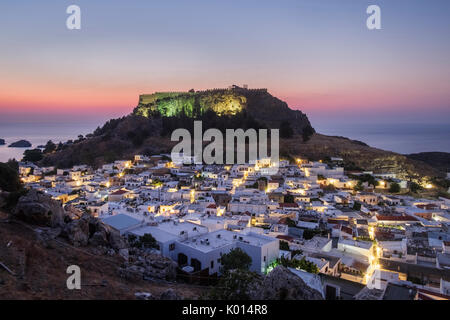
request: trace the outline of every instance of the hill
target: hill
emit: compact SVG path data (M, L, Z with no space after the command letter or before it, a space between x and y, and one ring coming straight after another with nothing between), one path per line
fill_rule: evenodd
M50 148L41 163L43 165L56 165L60 167L69 167L81 163L95 165L99 165L136 154L170 153L174 143L170 141L170 133L177 128L185 128L192 131L193 120L201 120L203 129L217 128L223 131L228 128L233 129L241 128L245 129L252 128L281 128L280 133L281 137L292 137L295 133L307 139L315 132L305 114L300 111L290 109L286 103L271 95L264 89L258 89L252 90L235 87L231 89L218 89L203 91L194 91L179 93L156 93L149 95L141 95L137 106L132 113L122 118L109 120L105 125L86 137Z
M135 154L151 155L161 153L169 153L176 142L170 141L170 133L177 128L185 128L192 130L194 120L202 120L203 130L210 128L217 128L223 131L226 128L256 128L280 128L280 151L282 156L290 158L300 157L317 160L327 157L341 157L345 160L347 169L359 169L377 172L393 172L404 178L411 178L443 176L443 172L436 167L414 158L391 152L373 148L362 142L341 137L327 136L316 133L305 114L300 111L290 109L286 103L273 96L264 89L253 90L236 87L229 89L217 89L202 91L156 93L140 96L138 105L131 114L122 118L109 120L105 125L86 137L60 145L48 152L40 163L42 165L53 165L66 168L78 164L88 164L96 166L119 159L130 159Z
M443 172L450 172L450 153L442 152L421 152L423 153L408 154L407 157L414 160L421 161Z
M173 117L186 116L192 118L200 118L207 113L210 116L214 114L220 117L228 116L233 117L243 115L259 124L259 127L274 128L280 128L281 124L290 126L295 133L302 134L305 129L314 132L306 115L300 111L290 109L286 103L273 96L265 89L248 89L234 86L229 89L215 89L202 91L198 91L163 93L156 93L149 95L140 95L138 106L134 109L133 114L148 117Z
M371 147L363 142L342 137L332 136L328 136L315 133L309 140L305 142L300 139L281 139L280 146L281 151L295 157L305 157L311 160L320 160L329 157L340 157L344 159L344 165L347 170L361 170L372 171L375 173L395 173L400 177L406 179L419 179L422 177L442 177L444 173L428 164L418 160L411 159L404 155Z
M118 276L117 270L124 261L118 256L108 256L90 253L90 248L75 248L58 239L48 240L44 245L38 236L37 228L19 222L9 221L7 214L0 212L0 261L12 271L14 275L8 272L0 266L0 299L99 299L103 300L110 299L136 299L134 293L139 292L149 292L156 298L170 289L175 290L185 298L197 298L204 290L200 288L179 284L151 282L145 281L132 281ZM75 264L81 267L82 273L82 290L68 290L66 286L67 275L66 270L68 266Z

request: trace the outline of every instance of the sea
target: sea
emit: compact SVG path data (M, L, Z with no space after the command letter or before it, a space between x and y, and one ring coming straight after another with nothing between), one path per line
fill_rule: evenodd
M97 127L102 125L102 123L91 122L87 123L68 122L30 123L9 122L5 123L0 123L0 139L4 139L7 144L0 146L0 162L5 162L11 159L21 160L25 150L37 148L40 145L45 145L50 139L55 143L64 142L70 140L76 140L80 134L84 136L85 135L93 132ZM27 140L32 144L32 148L11 148L7 145L20 140Z
M317 132L328 135L342 136L361 141L366 143L370 146L403 154L437 151L444 152L450 152L450 123L446 124L394 123L348 123L322 123L318 121L312 124ZM4 162L14 158L18 160L22 159L23 153L27 148L9 148L8 144L24 139L30 142L33 149L40 145L44 145L51 139L54 143L63 142L71 139L75 140L80 134L85 135L92 132L99 126L103 125L103 121L86 123L78 122L21 123L15 122L0 123L0 138L6 139L6 145L0 146L0 162Z
M336 136L343 136L352 139L361 141L373 147L402 154L407 154L423 152L450 152L450 123L361 123L357 122L353 123L332 123L334 124L316 122L313 126L317 132L327 135Z

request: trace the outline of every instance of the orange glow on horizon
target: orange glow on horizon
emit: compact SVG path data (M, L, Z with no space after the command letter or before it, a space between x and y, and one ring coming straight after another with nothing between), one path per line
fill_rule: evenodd
M164 84L157 87L149 87L126 85L116 85L84 83L61 83L45 82L34 84L31 80L21 85L4 79L0 81L0 113L35 112L67 114L73 114L81 111L90 114L113 112L125 115L130 113L137 104L139 95L143 93L152 93L158 91L188 91L183 88L172 88ZM428 92L419 90L406 96L394 90L370 90L359 88L352 91L335 88L327 93L316 93L320 92L311 87L296 93L294 88L286 87L274 87L273 89L269 86L268 91L274 96L286 101L290 108L300 110L305 113L324 113L336 111L354 111L358 112L375 111L390 111L394 105L399 107L395 109L406 109L410 111L420 110L421 106L430 104L441 105L440 97L431 97ZM206 88L191 85L198 90Z

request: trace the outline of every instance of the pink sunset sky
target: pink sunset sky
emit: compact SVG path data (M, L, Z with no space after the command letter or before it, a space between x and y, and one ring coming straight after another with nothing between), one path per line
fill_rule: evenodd
M333 119L364 119L368 121L413 121L446 122L450 117L450 80L449 1L378 1L382 10L382 30L369 31L365 25L367 1L287 1L278 7L274 1L232 1L228 3L201 1L151 4L147 1L109 1L107 6L89 1L76 1L82 9L82 30L67 30L65 24L67 3L46 1L35 3L21 1L0 4L0 40L2 44L0 61L0 121L18 121L103 120L128 114L136 106L139 94L160 91L183 91L247 84L252 88L264 87L294 108L302 110L314 120L326 117Z

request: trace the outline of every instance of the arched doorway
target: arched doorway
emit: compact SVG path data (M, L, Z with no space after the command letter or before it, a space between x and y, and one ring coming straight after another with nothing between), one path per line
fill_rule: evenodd
M201 262L198 260L194 258L192 258L191 261L191 265L194 269L194 271L200 271L201 269Z
M188 261L188 259L186 255L182 253L179 253L178 256L178 264L181 268L182 267L186 265L187 265Z

